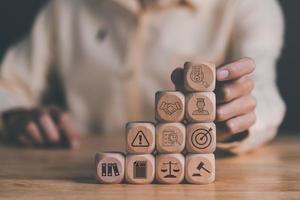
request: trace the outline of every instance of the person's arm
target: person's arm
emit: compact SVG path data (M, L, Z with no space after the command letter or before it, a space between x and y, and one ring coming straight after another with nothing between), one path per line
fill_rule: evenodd
M241 133L233 133L223 141L219 141L217 146L222 149L231 151L232 153L239 154L252 150L271 140L276 134L278 128L283 119L285 111L285 105L279 93L276 83L276 62L282 48L284 27L282 13L278 4L275 0L244 0L239 2L238 12L236 16L232 38L232 51L229 60L234 60L245 57L250 57L255 61L256 69L250 77L255 82L255 87L251 94L256 98L257 104L255 111L256 117L256 122L248 130Z
M1 113L9 109L17 107L30 107L38 105L41 96L46 86L46 79L50 66L53 65L54 58L53 60L54 51L53 53L54 39L54 26L52 18L53 14L52 4L51 4L42 9L35 22L31 33L19 43L10 48L6 53L2 62L0 72L0 98L1 96L0 109Z
M57 1L50 1L48 5L41 10L34 24L33 28L29 36L19 43L8 50L1 65L0 74L0 112L3 128L6 135L10 142L16 143L27 146L35 146L42 147L67 145L70 147L78 147L78 134L71 121L68 113L57 108L49 107L45 108L41 107L40 103L43 93L47 87L47 77L51 70L56 70L55 56L55 44L57 40L56 35L56 27L55 23L56 19L55 9Z

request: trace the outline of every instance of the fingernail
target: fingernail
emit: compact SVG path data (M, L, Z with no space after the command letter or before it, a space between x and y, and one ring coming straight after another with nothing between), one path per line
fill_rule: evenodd
M226 69L222 69L217 71L217 75L218 79L222 79L221 80L228 78L229 74L229 71Z

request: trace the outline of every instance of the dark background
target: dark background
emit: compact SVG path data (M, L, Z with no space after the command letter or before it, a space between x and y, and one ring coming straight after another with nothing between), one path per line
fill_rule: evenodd
M296 89L300 85L297 81L297 78L300 83L300 78L297 73L300 73L300 49L300 11L299 13L300 5L300 1L294 0L280 0L286 21L286 26L285 43L281 58L280 59L278 65L278 83L281 93L284 98L288 108L286 117L281 127L281 130L291 133L296 133L300 128L300 122L297 121L300 119L300 106L297 104L300 103L300 91ZM0 3L0 59L1 61L8 47L18 41L23 36L29 32L33 21L38 11L48 0L28 0L24 1L16 0L2 0Z

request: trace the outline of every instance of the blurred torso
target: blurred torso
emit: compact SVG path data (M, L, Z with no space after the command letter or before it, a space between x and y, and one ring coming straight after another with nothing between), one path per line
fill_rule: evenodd
M137 8L129 6L136 0L121 3L111 0L95 1L97 0L83 1L58 1L57 17L57 34L58 42L56 50L60 72L64 81L68 103L75 120L84 127L92 127L110 132L122 129L125 122L129 120L154 120L154 95L157 90L173 89L170 78L170 74L174 68L182 66L185 61L196 59L204 59L218 64L224 61L230 50L230 44L236 1L222 1L216 0L204 1L195 1L188 5L181 5L174 1L160 5L154 5L145 9Z

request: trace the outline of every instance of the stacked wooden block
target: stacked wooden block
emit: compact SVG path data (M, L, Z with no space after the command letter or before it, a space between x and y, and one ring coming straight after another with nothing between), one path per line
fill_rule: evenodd
M96 166L96 175L99 181L103 183L121 183L125 177L127 183L144 184L152 183L155 179L160 183L173 184L180 183L185 179L188 183L201 184L207 184L215 181L215 158L213 153L216 147L216 128L213 122L215 118L216 102L214 91L215 87L215 66L210 63L203 63L199 64L185 63L184 70L184 78L185 96L182 92L176 91L160 91L156 93L155 100L155 111L156 125L150 122L131 122L126 125L126 141L127 153L126 158L120 153L98 153L95 160Z

